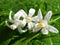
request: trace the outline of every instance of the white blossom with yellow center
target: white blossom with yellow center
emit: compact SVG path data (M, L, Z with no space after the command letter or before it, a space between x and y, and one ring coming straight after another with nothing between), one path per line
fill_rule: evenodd
M42 20L41 22L37 23L37 25L39 28L43 28L48 25L46 20Z
M36 10L32 8L28 11L30 12L27 14L26 13L24 10L21 10L21 14L23 18L24 18L22 24L23 22L23 25L29 24L27 26L29 30L33 28L34 26L34 25L33 21L37 21L35 20L37 17L38 16L32 17L34 15L35 11Z
M27 24L28 23L32 21L32 18L31 17L27 17L26 20Z
M48 31L55 33L56 33L60 32L54 27L50 25L48 25L48 21L49 21L52 15L52 13L53 12L49 11L44 18L44 21L42 15L40 8L38 12L38 14L39 22L38 20L36 25L35 23L35 26L33 30L33 32L36 32L40 30L41 28L42 30L41 29L42 34L48 34Z
M26 32L28 30L22 30L21 26L22 27L25 25L22 24L22 20L19 20L20 16L21 17L20 13L21 15L21 10L19 10L14 16L14 21L11 17L12 10L11 12L10 10L9 17L9 22L13 23L14 24L10 25L6 22L8 21L5 21L6 25L13 30L16 30L14 29L18 28L18 31L21 32Z
M45 24L41 22L36 25L40 28L46 27L45 26Z

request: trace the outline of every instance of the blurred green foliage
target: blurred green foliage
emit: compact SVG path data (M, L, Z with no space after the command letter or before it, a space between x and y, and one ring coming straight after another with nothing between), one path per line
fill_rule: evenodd
M53 19L60 17L60 0L0 0L0 45L60 45L60 32L59 33L59 34L48 33L50 34L48 35L43 35L38 32L38 33L35 34L36 33L33 33L27 32L23 34L19 34L19 31L18 33L17 29L13 31L5 25L5 20L8 19L9 14L10 10L12 10L14 14L18 11L18 10L23 9L27 12L25 13L28 13L28 11L30 8L34 8L36 11L35 15L37 15L37 12L39 8L42 10L43 16L47 13L47 11L51 10L53 12L53 16L52 16L51 20L55 20ZM51 23L50 25L51 25L55 27L60 31L60 23L60 19L59 19L56 21ZM39 35L36 34L38 34L39 33Z

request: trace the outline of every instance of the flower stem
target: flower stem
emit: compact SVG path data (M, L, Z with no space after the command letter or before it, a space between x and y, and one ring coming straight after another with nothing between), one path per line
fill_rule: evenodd
M37 37L40 33L38 32L39 33L35 34L31 37L30 37L26 40L25 41L26 45L27 45L27 43L31 41L33 39Z
M53 45L52 39L50 38L49 37L51 45ZM49 35L50 37L50 34Z
M49 22L51 23L57 21L59 18L60 20L60 17L59 17L51 21Z

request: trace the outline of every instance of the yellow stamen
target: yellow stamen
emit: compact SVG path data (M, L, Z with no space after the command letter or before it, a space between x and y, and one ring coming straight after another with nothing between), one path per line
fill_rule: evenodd
M11 29L14 30L13 24L12 26L11 24Z
M13 30L14 30L18 27L16 25L12 25L9 27Z
M31 17L27 17L26 20L27 24L28 23L32 21L32 18Z
M38 22L38 27L42 28L42 27L46 26L41 22L39 24Z

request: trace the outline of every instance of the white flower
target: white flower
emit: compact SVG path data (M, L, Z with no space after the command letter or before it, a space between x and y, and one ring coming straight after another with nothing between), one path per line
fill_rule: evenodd
M41 28L42 30L41 29L42 34L48 34L48 31L55 33L58 33L58 30L54 27L50 25L48 25L48 21L49 21L52 15L52 13L53 12L49 11L44 18L43 20L42 14L40 9L39 8L38 15L39 20L35 26L35 29L34 27L33 32L36 32L40 30Z
M21 17L20 13L21 15L21 10L20 10L14 15L13 19L14 17L14 21L11 17L12 11L10 11L9 16L9 22L13 23L14 24L10 25L6 22L8 21L5 21L6 25L13 30L16 30L14 29L18 28L18 31L21 32L26 32L28 30L22 30L21 26L22 27L23 27L22 20L19 20L20 16Z
M29 30L33 28L34 26L33 20L34 21L36 21L37 19L37 16L33 17L32 16L34 15L35 11L36 10L32 8L28 11L30 12L27 14L26 13L24 10L21 10L21 14L23 18L24 18L22 24L23 22L23 25L29 24L27 26ZM35 19L36 19L36 20L35 20Z

